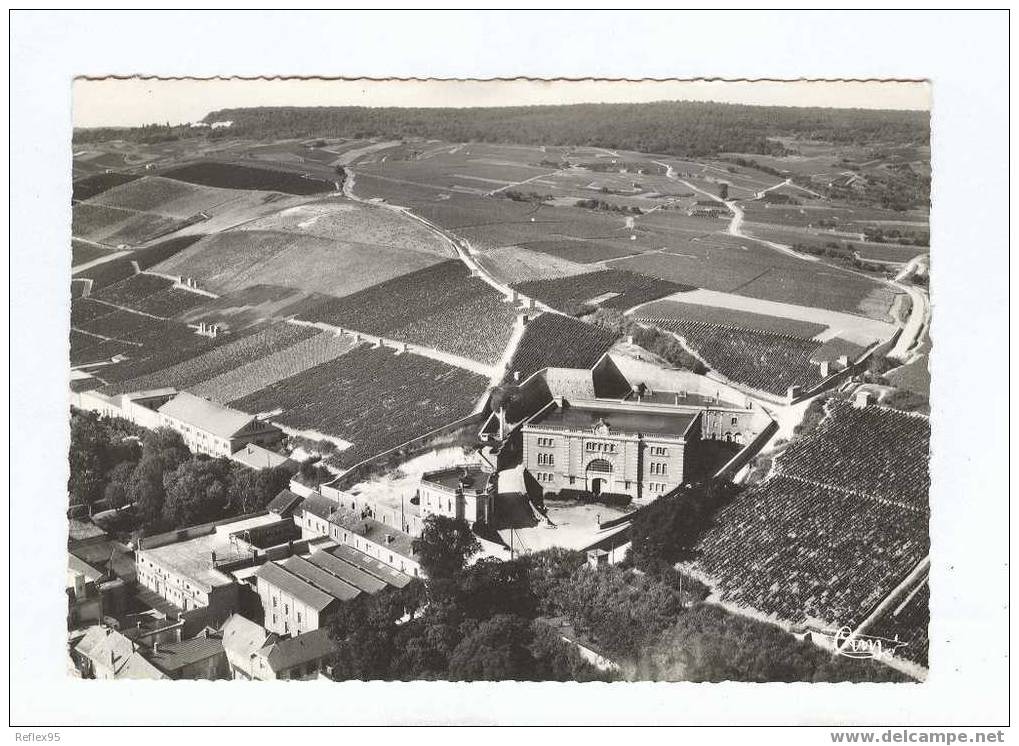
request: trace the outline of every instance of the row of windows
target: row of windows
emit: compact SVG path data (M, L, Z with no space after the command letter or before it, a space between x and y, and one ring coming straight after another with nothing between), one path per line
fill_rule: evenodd
M549 483L554 481L554 474L547 472L535 472L535 477L537 481L542 482Z
M537 461L538 465L543 466L550 466L554 465L554 454L550 453L537 453Z
M537 437L537 445L540 447L554 447L554 439L550 437Z
M663 446L653 446L649 448L651 456L668 456L668 449Z
M616 453L616 443L608 443L588 442L586 445L586 451L591 452L595 452Z
M664 483L656 482L649 482L647 486L650 492L661 493L665 492L668 486Z
M649 472L651 475L664 476L668 474L668 464L664 462L651 462L649 465Z

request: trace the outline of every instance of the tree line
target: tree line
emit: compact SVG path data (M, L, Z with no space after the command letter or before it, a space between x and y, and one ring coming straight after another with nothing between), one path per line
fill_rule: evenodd
M923 144L929 143L929 116L928 112L751 106L705 102L665 101L635 104L577 104L573 105L447 109L387 107L260 107L220 110L208 114L205 122L232 120L229 137L283 138L350 137L424 138L460 142L502 142L523 144L589 146L686 156L705 156L728 152L782 155L787 149L774 138L788 136L842 143L872 143L876 141L896 143ZM145 142L190 137L223 137L227 131L166 125L114 130L75 130L74 143L92 142L115 137Z

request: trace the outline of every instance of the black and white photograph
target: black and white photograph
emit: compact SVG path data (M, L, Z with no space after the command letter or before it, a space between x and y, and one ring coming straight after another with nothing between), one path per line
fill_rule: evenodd
M192 76L163 69L108 75L84 65L66 80L67 140L43 144L67 152L61 243L11 248L12 260L42 254L66 301L50 309L52 342L64 350L62 390L35 391L62 412L46 457L56 485L44 501L67 549L60 639L49 640L71 692L121 682L125 694L149 679L166 698L204 681L206 692L328 694L373 681L471 689L495 682L555 682L591 692L624 692L636 685L837 684L918 698L941 668L934 633L956 616L959 589L937 584L931 454L1008 437L993 427L931 444L941 397L979 400L1000 391L975 367L969 384L941 348L939 288L954 282L931 214L939 141L931 134L939 82L922 74L830 79L690 77L628 78L340 77L334 73ZM979 506L977 495L959 491L948 499ZM186 710L157 724L189 724ZM1006 270L985 257L984 273ZM844 713L821 723L855 723Z

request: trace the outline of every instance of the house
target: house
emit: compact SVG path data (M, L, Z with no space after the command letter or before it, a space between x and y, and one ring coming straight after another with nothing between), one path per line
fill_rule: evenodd
M192 451L213 456L229 457L250 443L262 446L273 446L281 440L283 434L276 426L247 414L182 391L175 397L159 407L159 425L172 428L180 434L186 444Z
M288 489L284 489L280 491L266 507L268 512L281 518L287 518L293 516L294 512L299 508L304 498Z
M149 650L144 653L151 664L166 674L168 678L179 680L213 680L230 678L227 660L222 639L215 636L199 636L194 638L165 643L155 642Z
M78 672L83 678L98 679L166 679L170 677L154 665L143 655L141 646L110 627L97 625L89 628L72 649L72 659Z
M255 679L253 660L260 649L277 641L278 635L267 631L260 625L238 614L234 614L229 617L221 628L222 642L226 657L231 678L236 679Z
M268 644L255 653L252 659L253 680L305 680L317 678L321 672L337 652L337 646L330 638L326 629L318 629L291 638L279 639Z

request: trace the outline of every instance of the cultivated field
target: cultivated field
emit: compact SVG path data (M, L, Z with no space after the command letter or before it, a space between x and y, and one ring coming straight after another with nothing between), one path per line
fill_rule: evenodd
M164 177L194 184L221 188L279 192L298 195L310 195L336 191L335 183L324 179L307 177L294 172L211 161L204 161L174 168L162 173Z
M875 406L858 411L846 402L830 403L828 416L815 430L790 446L777 460L774 476L741 494L718 514L715 525L701 542L697 565L714 580L723 600L795 623L817 621L834 627L858 624L928 553L928 488L929 420Z
M286 427L320 433L350 442L354 446L331 457L328 462L342 469L470 414L489 383L485 377L416 355L363 345L341 356L234 401L229 405L248 412L280 412L271 418Z
M218 293L228 293L256 285L271 284L338 296L348 295L405 273L427 267L441 261L440 257L422 252L391 249L368 244L343 242L310 235L272 231L232 230L208 236L154 268L159 272L195 278L201 288Z
M461 262L451 260L383 282L363 291L319 304L300 314L302 320L324 323L343 328L421 345L489 364L498 362L512 334L516 312L493 288L478 278L473 277Z
M544 313L530 320L527 326L508 368L507 377L511 377L518 372L521 382L539 370L549 367L578 368L592 368L615 341L615 335L603 329L568 316L550 313Z
M808 340L825 331L828 327L824 324L714 306L670 300L660 300L641 307L636 313L638 317L645 319L672 319L685 322L698 322L739 329L762 332Z
M819 342L771 333L695 321L688 321L675 318L652 317L641 314L637 319L677 335L711 368L735 383L783 397L791 386L807 386L821 382L819 368L810 363L811 354L821 346Z
M625 310L671 294L694 288L666 281L650 276L609 269L582 274L560 279L540 280L517 283L511 287L528 297L532 297L553 308L572 315L579 315L588 313L599 307Z

